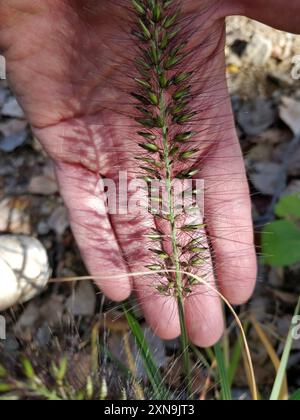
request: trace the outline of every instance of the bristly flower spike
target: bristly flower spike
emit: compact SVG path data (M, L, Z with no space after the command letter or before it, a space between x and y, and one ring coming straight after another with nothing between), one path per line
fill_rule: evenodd
M189 143L195 140L197 133L188 126L197 114L190 107L193 96L191 83L194 72L186 70L180 71L178 66L185 61L189 38L181 39L181 14L176 0L131 0L133 13L135 17L135 26L131 30L140 44L140 55L135 58L135 67L138 73L134 79L136 86L136 91L130 93L136 102L135 108L138 113L135 117L135 121L144 128L136 133L143 141L138 144L145 153L135 159L140 162L141 178L150 184L153 180L162 179L170 186L175 179L184 180L192 179L198 175L199 169L194 167L194 163L200 150L196 148L189 148ZM165 294L172 294L178 298L182 294L190 294L192 285L191 280L180 275L180 270L200 266L206 260L202 256L206 249L198 238L191 238L187 245L183 248L179 245L179 234L186 234L193 235L206 227L202 224L188 224L178 225L177 207L172 189L168 186L169 203L163 203L160 195L151 198L152 202L161 203L164 213L154 216L170 223L167 235L155 230L146 235L149 240L162 245L157 249L150 249L156 259L163 261L166 270L177 270L177 275L169 275L165 278L169 284L161 284L156 288ZM172 243L172 253L164 251L164 242L167 236ZM163 268L160 262L146 266L150 270L155 271ZM181 255L186 253L190 256L188 266L185 257L181 261ZM180 171L176 170L177 162L181 162L182 167ZM192 204L190 209L196 208Z

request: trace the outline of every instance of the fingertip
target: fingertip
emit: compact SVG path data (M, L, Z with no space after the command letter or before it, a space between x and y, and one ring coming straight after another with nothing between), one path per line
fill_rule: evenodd
M192 343L198 347L203 348L207 348L212 347L220 341L224 333L224 326L221 326L223 327L218 329L220 330L213 330L213 333L207 334L206 336L202 335L195 335L195 337L190 338Z
M241 305L247 303L251 297L256 286L257 274L257 267L255 250L254 247L252 252L250 251L248 256L237 258L225 267L224 265L219 271L219 272L222 277L222 281L220 281L220 291L229 302L233 305Z
M107 274L107 279L102 273L103 279L99 279L99 273L97 277L96 270L93 270L95 278L96 278L95 282L99 289L104 293L107 298L113 301L120 302L124 301L130 297L131 293L131 286L130 281L126 273L122 272L112 272Z
M224 333L224 321L221 304L219 298L214 294L203 293L198 295L191 295L187 300L185 307L185 311L186 321L189 339L198 347L205 348L212 346L218 342Z
M253 283L254 285L250 288L248 282L247 286L237 282L238 283L234 286L234 290L233 291L233 287L224 287L222 288L222 292L223 294L230 303L232 305L237 306L245 304L251 299L254 290L255 280ZM251 283L252 285L252 280Z
M180 334L180 327L177 303L173 297L168 297L160 295L156 290L151 290L147 292L145 290L137 288L138 299L141 305L145 318L155 335L165 340L171 340L177 338Z
M173 340L180 336L180 329L177 325L167 326L163 324L159 324L155 325L153 323L149 322L151 328L155 334L156 335L162 339L167 341L169 340Z

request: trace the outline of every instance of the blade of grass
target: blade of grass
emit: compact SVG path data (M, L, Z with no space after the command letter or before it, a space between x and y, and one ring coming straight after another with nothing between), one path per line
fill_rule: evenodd
M124 312L131 331L136 341L136 343L140 352L143 364L149 380L153 389L154 397L156 399L160 399L162 400L171 398L168 392L164 387L163 380L158 369L155 364L153 357L140 325L131 309L128 304L124 304L123 307Z
M217 343L214 347L217 362L217 366L219 374L219 378L221 386L221 390L222 400L227 401L231 401L232 399L231 391L230 386L228 379L227 371L223 352L220 343Z
M133 386L137 400L144 400L145 398L143 390L140 384L137 379L136 365L134 357L131 350L129 338L128 334L125 334L123 338L124 342L124 346L127 359L129 367L133 377Z
M233 383L236 373L240 360L241 362L242 352L242 341L240 336L238 336L238 337L235 344L233 349L231 358L227 373L229 386L231 387Z
M300 389L298 390L292 394L292 396L288 399L291 401L300 401Z
M215 361L215 357L214 352L212 348L206 348L205 351L207 355L207 356L211 363L213 363Z
M268 355L271 360L277 374L280 366L280 361L274 349L267 336L257 321L254 316L251 316L251 321L254 328ZM285 374L284 377L281 391L279 396L279 400L286 400L288 396L288 387L287 378Z
M98 374L99 366L99 350L100 346L99 341L99 330L100 326L98 322L92 327L91 338L91 366L94 377Z
M279 398L282 387L284 380L290 354L292 348L293 340L293 327L291 326L286 342L283 354L281 360L280 364L274 384L272 392L270 398L271 401L277 401ZM296 317L299 314L300 306L300 296L296 307L295 314Z
M225 329L225 332L221 341L223 352L224 360L226 368L226 370L228 370L230 362L230 335L227 329ZM223 319L225 320L227 319L226 312L226 306L222 300Z

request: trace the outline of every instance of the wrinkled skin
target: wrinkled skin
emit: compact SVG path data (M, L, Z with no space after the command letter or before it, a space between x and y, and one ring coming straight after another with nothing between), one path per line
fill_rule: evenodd
M138 153L137 148L128 138L125 117L103 108L105 101L120 102L120 93L112 81L117 79L122 84L119 71L115 65L117 56L119 65L126 56L126 41L120 30L121 14L107 0L34 0L0 0L0 47L7 60L9 80L38 138L54 161L61 192L69 210L73 231L89 271L98 278L100 286L107 296L118 301L128 297L132 289L136 290L148 322L159 336L168 339L176 337L180 331L176 305L173 300L159 296L151 288L151 278L131 278L125 273L144 270L148 245L140 236L138 223L133 223L124 216L101 216L96 209L101 203L101 196L96 194L99 175L115 179L119 169L134 171L131 156ZM226 88L223 46L224 40L224 17L231 14L246 14L286 30L296 31L298 5L292 0L288 11L281 0L269 1L219 1L217 6L198 16L197 23L205 32L214 34L212 42L196 51L199 58L212 54L202 70L217 82L217 99L210 98L207 103L207 114L202 115L215 128L206 132L206 142L214 146L201 163L201 176L206 180L206 213L219 289L232 304L240 304L248 300L253 290L256 277L256 262L253 239L249 193L242 156L234 127L230 102ZM221 306L218 298L212 293L203 293L199 290L186 299L185 308L188 332L191 340L201 346L211 345L219 339L223 331ZM188 0L183 2L185 13L198 13L199 8L214 2L208 1ZM120 280L105 280L105 275L124 275ZM214 276L210 268L209 280L213 281ZM126 85L126 71L123 76ZM154 221L148 220L150 226Z

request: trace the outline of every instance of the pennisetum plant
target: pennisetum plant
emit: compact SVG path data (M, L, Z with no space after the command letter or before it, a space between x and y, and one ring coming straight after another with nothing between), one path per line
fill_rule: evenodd
M196 145L198 132L193 129L197 116L197 110L194 99L198 93L194 87L195 70L192 58L195 45L190 45L191 36L190 21L181 14L181 3L176 0L128 0L130 4L131 20L130 34L135 40L134 79L134 89L131 93L134 109L133 118L137 125L135 135L138 139L141 153L138 157L140 177L148 184L150 200L159 204L154 215L156 229L149 231L148 238L153 244L150 248L153 255L153 261L145 267L160 277L155 286L158 293L177 298L181 326L183 351L185 355L185 366L188 373L189 357L187 353L188 341L184 318L184 299L191 294L196 283L195 278L182 273L197 273L200 267L206 264L209 253L204 238L204 225L199 216L199 208L193 198L199 193L191 180L197 178L198 172L199 151ZM178 203L183 193L190 197L190 205L178 208ZM181 183L180 195L174 185L176 181ZM152 186L161 185L163 181L164 193L162 196L160 189ZM148 210L153 212L153 206Z

